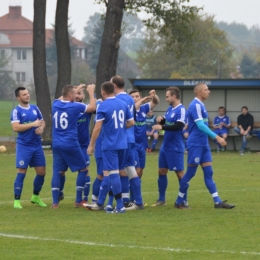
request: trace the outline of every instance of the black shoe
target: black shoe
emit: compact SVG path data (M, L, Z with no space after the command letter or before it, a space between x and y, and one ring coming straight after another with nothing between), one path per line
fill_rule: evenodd
M175 201L174 208L183 209L190 209L190 207L186 204L184 202L180 204L176 204L176 203Z
M59 202L64 199L64 194L60 194L62 195L59 195L58 199L58 203Z
M129 208L133 206L135 203L131 201L127 202L124 202L124 206L125 208Z
M217 204L214 204L214 208L218 208L231 209L235 207L235 205L226 203L228 201L226 200L222 202Z

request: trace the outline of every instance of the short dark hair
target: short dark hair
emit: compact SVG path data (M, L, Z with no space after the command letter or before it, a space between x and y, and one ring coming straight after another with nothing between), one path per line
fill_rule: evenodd
M224 109L225 111L225 107L223 106L221 106L217 109L219 110L220 109Z
M167 93L169 91L171 95L171 96L175 95L177 99L180 99L180 93L179 88L178 88L174 86L170 86L172 87L168 87L166 90Z
M244 109L248 110L248 107L246 106L242 106L241 110Z
M123 89L125 84L124 79L120 76L116 75L118 76L113 76L111 80L113 84L114 82L115 86L116 84L118 88Z
M106 94L110 95L108 94L113 94L114 92L114 85L109 81L102 83L101 87L101 91L102 89Z
M134 89L130 91L129 94L130 95L135 93L139 93L140 97L142 97L142 93L137 89Z
M15 96L18 97L20 96L20 91L22 90L26 90L26 88L21 86L19 88L18 86L15 90Z
M74 88L74 86L72 85L65 85L62 90L62 95L63 97L67 97L69 93L71 93Z

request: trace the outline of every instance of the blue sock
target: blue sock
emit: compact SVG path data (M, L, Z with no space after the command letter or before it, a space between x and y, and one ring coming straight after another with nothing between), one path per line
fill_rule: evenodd
M152 148L150 149L154 150L157 144L158 140L156 140L154 139L152 144Z
M186 192L183 197L183 200L187 202L187 192ZM180 187L181 179L178 179L179 183L179 187Z
M58 204L59 191L60 187L60 174L59 172L54 170L52 178L52 190L53 204Z
M84 200L87 201L88 201L88 199L90 188L91 180L90 176L86 176L85 180L84 193Z
M61 175L60 178L60 183L59 196L63 195L64 185L65 185L66 177L65 175Z
M93 181L92 190L92 202L96 202L98 198L100 187L100 186L102 182L102 180L101 180L97 178L96 178L94 182Z
M189 181L194 177L198 166L197 165L195 166L189 166L188 165L187 170L182 179L181 178L179 193L176 202L176 204L180 204L184 202L184 197L187 192L189 185Z
M120 176L122 190L122 194L123 202L125 203L129 202L129 191L130 189L129 184L129 180L128 176ZM113 192L115 195L114 191Z
M107 205L109 205L113 206L114 194L113 193L111 184L108 186L110 186L109 191L109 195Z
M222 201L218 195L218 194L215 182L213 180L213 171L212 166L206 166L202 168L204 173L204 181L207 188L212 196L215 203L221 203Z
M119 209L119 210L123 208L122 191L121 181L120 180L122 176L120 178L119 173L117 174L111 174L109 175L110 181L112 188L113 193L115 196L116 201L117 205L117 209Z
M143 204L141 191L140 178L137 176L129 180L131 189L132 189L133 194L135 202L137 205L141 205Z
M82 202L82 193L84 189L85 179L87 171L81 171L83 172L78 172L78 174L76 182L76 203L78 203Z
M34 181L34 185L33 183L34 187L33 194L35 195L39 195L40 192L42 188L44 181L45 176L40 175L36 174Z
M107 194L109 190L109 176L104 176L102 182L100 186L99 194L97 202L97 204L101 206L105 204L104 203L106 199Z
M16 200L20 200L21 194L22 192L24 179L26 174L21 173L17 173L16 180L15 178L14 185L14 197Z
M159 173L158 182L159 198L160 201L165 201L165 199L166 189L168 184L168 180L167 175L160 175Z
M131 182L130 185L130 201L133 202L135 201L134 196L132 189ZM129 182L130 182L130 181L129 180Z

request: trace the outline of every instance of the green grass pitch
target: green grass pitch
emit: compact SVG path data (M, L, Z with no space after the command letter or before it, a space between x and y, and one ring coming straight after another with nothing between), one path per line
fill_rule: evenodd
M188 196L191 209L187 210L174 209L173 204L178 192L178 183L174 172L168 172L167 205L160 207L151 207L158 197L157 186L157 163L158 153L147 154L147 164L142 181L143 198L148 205L144 211L134 211L117 215L88 211L82 208L74 208L75 188L76 173L67 172L67 178L65 188L65 198L60 204L59 209L55 210L51 209L51 192L52 156L50 151L46 151L47 167L47 174L41 197L49 205L46 209L30 203L34 173L34 169L30 169L25 180L22 198L23 210L13 209L13 183L16 175L15 162L15 156L9 148L10 153L0 153L0 169L0 259L128 259L164 259L260 259L260 246L259 239L260 229L259 220L260 212L259 205L260 179L259 170L260 154L253 153L240 156L236 153L223 152L219 154L213 153L214 179L217 185L220 197L237 205L233 210L214 209L212 199L204 184L202 171L198 170L196 175L191 182ZM92 183L95 177L95 163L92 156L90 170Z

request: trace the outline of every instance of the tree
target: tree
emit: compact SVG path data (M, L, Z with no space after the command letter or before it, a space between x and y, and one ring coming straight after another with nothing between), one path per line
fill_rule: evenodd
M199 32L188 53L184 53L180 56L177 56L175 52L168 48L164 37L160 37L155 33L153 31L149 33L148 37L145 41L145 47L138 52L138 63L141 68L143 68L143 77L164 78L183 78L187 77L192 78L196 78L207 77L211 78L222 77L222 78L229 77L230 72L232 72L234 67L235 67L232 60L234 48L229 43L224 32L218 29L215 24L212 16L197 16L192 23L192 30Z
M106 4L106 10L104 32L102 38L99 60L97 67L96 79L97 88L99 88L103 82L109 80L116 72L118 53L120 45L119 44L122 33L121 29L123 14L123 10L134 14L142 11L147 13L149 18L144 20L145 25L149 27L157 30L158 34L160 34L168 36L166 43L169 48L173 48L176 53L182 53L190 44L195 31L190 31L190 25L195 15L198 12L199 8L192 6L186 6L182 3L189 2L189 0L171 0L167 1L163 0L107 0L96 0L97 2ZM100 91L97 90L97 95L100 96Z
M242 74L244 78L250 78L259 77L260 73L260 62L256 62L251 58L250 58L248 54L245 53L243 56L242 60L240 64L240 71Z
M63 86L71 83L71 57L69 40L68 23L68 14L69 0L57 0L56 12L55 21L55 36L57 47L57 55L58 71L58 75L56 88L55 99L61 96Z
M37 104L42 112L46 125L45 130L43 134L43 139L51 139L51 103L50 94L47 77L46 66L45 38L45 24L46 4L46 0L34 0L34 9L33 32L33 65L34 79L36 95Z

